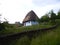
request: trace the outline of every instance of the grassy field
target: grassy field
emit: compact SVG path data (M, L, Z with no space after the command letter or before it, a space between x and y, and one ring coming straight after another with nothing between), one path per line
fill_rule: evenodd
M39 33L41 34L36 37L31 39L31 40L26 36L23 37L18 39L9 41L9 40L6 42L4 43L7 45L60 45L60 26L58 26L58 27L50 31L48 31L44 33L45 32Z
M33 37L31 41L27 36L25 36L19 39L17 39L11 42L9 45L60 45L60 26L56 27L58 28L51 30L53 31L48 31L39 35L38 37L34 38Z
M48 28L52 26L50 25L45 25L47 24L43 25L39 24L39 25L28 26L16 27L6 28L5 30L1 30L0 33L0 35L4 35L16 33L25 31L34 30L40 29L43 28Z
M25 36L14 40L10 39L9 41L9 39L4 41L4 43L1 43L5 45L60 45L60 23L59 26L56 28L55 29L44 32L40 33L39 35L34 38L33 36L32 39L29 39L29 37ZM33 30L41 28L47 28L52 26L50 25L35 25L33 26L25 27L13 28L9 28L9 30L5 30L1 31L0 35L1 34L7 34L16 33L28 30L28 29L31 30L35 29ZM0 42L0 45L1 45L1 44Z
M60 25L59 27L51 31L45 33L41 35L34 39L32 39L31 44L32 45L60 45Z

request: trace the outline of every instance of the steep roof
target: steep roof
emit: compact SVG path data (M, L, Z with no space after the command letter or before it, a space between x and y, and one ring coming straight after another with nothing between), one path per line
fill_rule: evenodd
M29 13L28 11L28 13L25 18L24 17L23 23L29 21L35 21L40 18L38 18L38 17L32 9Z

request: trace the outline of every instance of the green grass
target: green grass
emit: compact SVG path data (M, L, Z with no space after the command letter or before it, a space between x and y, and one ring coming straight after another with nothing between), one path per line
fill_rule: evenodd
M7 45L60 45L60 26L58 26L58 27L50 31L40 33L40 35L35 38L31 38L33 39L31 40L26 36L23 37L10 42L8 40L9 44Z
M60 45L60 24L58 27L52 30L48 30L50 31L40 33L39 35L34 38L33 37L31 41L27 36L25 36L23 37L18 39L12 40L13 39L6 41L4 41L6 42L2 44L7 45ZM39 24L41 25L35 25L26 27L22 27L14 28L16 27L10 28L8 28L5 30L0 31L0 34L4 34L2 35L7 34L11 34L20 32L25 31L29 30L27 31L31 30L35 29L34 30L42 28L47 28L52 26L50 25L43 25Z
M48 28L52 26L50 25L43 25L39 24L39 25L28 26L16 27L7 28L4 30L0 31L0 35L4 35L16 33L23 32L24 31L35 30L42 28Z
M59 27L51 31L45 33L41 35L34 39L32 39L31 45L60 45L60 25Z

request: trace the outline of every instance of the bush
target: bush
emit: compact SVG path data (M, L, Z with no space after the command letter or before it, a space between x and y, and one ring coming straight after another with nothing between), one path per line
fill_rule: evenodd
M1 30L5 29L5 27L3 23L0 23L0 30Z
M56 23L60 25L60 19L56 19Z

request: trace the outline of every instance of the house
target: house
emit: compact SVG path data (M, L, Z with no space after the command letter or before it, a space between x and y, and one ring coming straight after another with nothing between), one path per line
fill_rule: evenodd
M38 24L38 21L36 20L40 19L38 17L32 9L26 16L23 21L23 25L25 26L29 26Z
M20 27L22 24L19 22L15 22L16 27Z

